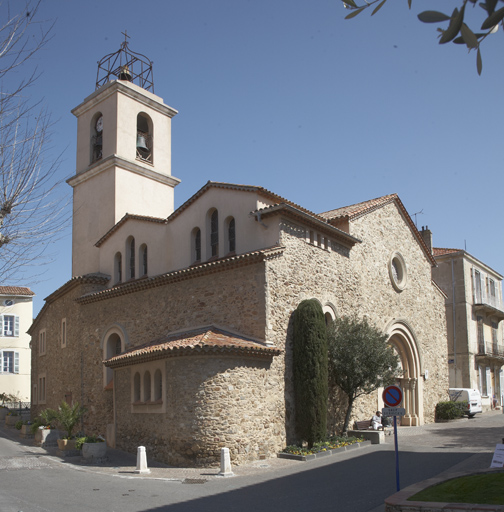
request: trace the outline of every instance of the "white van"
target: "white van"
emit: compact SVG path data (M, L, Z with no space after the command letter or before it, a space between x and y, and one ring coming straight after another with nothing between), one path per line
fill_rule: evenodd
M480 391L476 389L462 388L449 388L449 396L451 401L466 401L468 404L466 414L471 418L477 413L482 413L482 403Z

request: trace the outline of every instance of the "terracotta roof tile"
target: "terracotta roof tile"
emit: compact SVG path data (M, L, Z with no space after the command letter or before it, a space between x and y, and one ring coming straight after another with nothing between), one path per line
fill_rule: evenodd
M415 237L433 266L436 266L437 264L433 255L426 244L396 192L388 195L330 211L319 214L319 216L324 218L329 222L337 224L338 220L345 218L351 221L356 219L361 216L368 214L390 203L395 202L397 206L402 213L412 232Z
M0 286L0 295L18 295L33 296L36 294L27 287L7 286Z
M334 219L344 217L348 217L352 219L381 207L399 197L396 193L384 196L352 205L347 206L321 213L318 215L327 219Z
M292 202L262 187L257 186L208 181L204 186L200 189L168 217L169 222L170 221L179 215L210 188L217 188L244 191L256 193L270 200L275 203L284 203L292 206L299 210L314 216L316 216L316 214L295 203Z
M250 212L255 215L259 215L261 219L270 215L280 212L295 218L298 218L309 224L313 225L318 229L326 233L330 233L332 237L349 246L352 246L361 241L346 232L328 223L327 220L314 213L308 213L307 211L298 209L290 204L284 203L279 203Z
M243 254L229 256L212 261L202 263L164 274L151 277L137 279L99 291L90 293L75 299L77 303L86 304L97 301L109 299L120 295L124 295L142 290L159 286L163 286L173 282L177 282L206 274L250 264L253 264L274 258L280 257L283 253L285 247L275 246Z
M433 253L434 257L461 252L461 249L440 248L433 248Z
M145 222L150 222L164 224L166 223L166 219L156 217L140 215L126 213L123 217L98 240L95 244L96 247L98 247L105 241L124 223L129 220L137 220Z
M146 344L132 349L108 359L104 364L109 367L120 367L156 359L163 359L169 357L208 354L233 354L251 357L264 357L269 358L281 353L280 349L264 345L239 335L231 333L213 326L209 326L174 334L170 334L152 341Z

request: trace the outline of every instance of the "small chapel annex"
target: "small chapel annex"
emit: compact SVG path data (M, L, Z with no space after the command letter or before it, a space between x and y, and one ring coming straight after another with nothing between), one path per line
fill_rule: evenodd
M97 81L97 89L72 111L78 120L76 173L68 182L73 189L72 278L49 296L29 331L32 337L32 410L35 414L47 407L56 407L63 400L81 402L88 410L83 422L86 433L103 433L110 445L134 453L139 445L146 446L149 456L177 466L218 464L221 447L228 447L234 464L274 455L295 438L292 374L291 321L293 312L303 299L317 298L328 320L343 314L365 315L388 335L401 360L406 413L402 424L414 426L433 421L435 403L448 397L447 341L444 294L432 280L430 271L437 263L396 193L318 215L262 187L208 181L175 211L174 188L180 181L171 174L171 119L178 113L154 94L145 75L136 75L132 64L143 57L131 53L125 41L116 55L130 57L129 63L114 67L102 60L107 80ZM380 392L359 401L354 415L362 420L382 406Z

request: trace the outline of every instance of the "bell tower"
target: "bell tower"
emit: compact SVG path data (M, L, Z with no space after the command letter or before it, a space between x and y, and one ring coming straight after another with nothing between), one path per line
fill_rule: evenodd
M165 104L162 99L154 94L152 63L144 56L129 50L125 33L125 40L118 51L108 55L98 62L96 90L72 111L78 120L77 141L76 174L67 181L73 189L72 275L76 276L99 271L99 253L95 243L127 213L164 218L170 215L174 208L174 187L181 181L171 175L171 119L178 112Z

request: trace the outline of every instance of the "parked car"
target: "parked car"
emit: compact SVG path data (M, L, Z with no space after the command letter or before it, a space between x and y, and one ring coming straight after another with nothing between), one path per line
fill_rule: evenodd
M470 419L472 417L477 413L482 413L482 403L480 391L476 389L464 388L450 388L449 391L450 401L466 401L468 405L466 413Z

